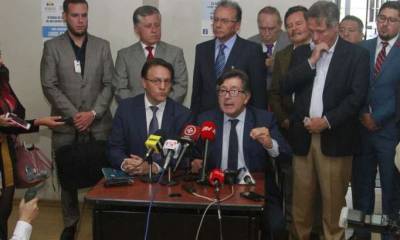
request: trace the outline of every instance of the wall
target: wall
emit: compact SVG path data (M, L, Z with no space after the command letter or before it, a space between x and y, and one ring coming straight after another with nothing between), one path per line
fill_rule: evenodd
M195 44L209 39L199 35L202 0L120 0L116 1L104 0L89 0L89 32L110 41L114 61L118 49L127 46L138 40L133 34L132 17L133 10L144 3L158 6L163 16L162 28L163 40L179 46L183 48L189 72L190 88L193 69ZM10 70L11 83L16 93L26 108L28 118L34 118L49 115L49 105L43 96L40 84L39 68L43 45L43 41L41 37L41 23L40 0L0 0L0 48L6 63ZM239 0L243 10L243 20L240 35L245 38L257 33L256 16L259 9L266 5L271 5L277 7L283 15L289 6L297 5L299 1L289 0L271 0L267 1L253 0ZM50 140L51 132L47 129L43 129L37 134L30 134L22 137L28 141L37 144L50 157ZM59 193L54 193L49 186L42 197L49 198L57 198ZM308 8L315 0L305 0L301 3ZM191 88L184 104L189 106Z

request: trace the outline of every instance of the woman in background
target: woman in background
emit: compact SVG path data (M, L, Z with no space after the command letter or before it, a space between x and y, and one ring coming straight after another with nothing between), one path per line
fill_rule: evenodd
M3 63L3 61L0 54L0 166L1 180L0 211L0 239L4 240L8 239L7 232L7 222L12 210L15 187L15 165L16 161L15 146L15 135L22 133L30 133L39 131L39 126L56 127L65 123L59 121L62 117L45 117L27 121L31 126L27 129L21 128L13 122L10 118L6 117L7 112L13 113L23 120L25 116L25 110L24 108L13 91L9 83L9 72Z

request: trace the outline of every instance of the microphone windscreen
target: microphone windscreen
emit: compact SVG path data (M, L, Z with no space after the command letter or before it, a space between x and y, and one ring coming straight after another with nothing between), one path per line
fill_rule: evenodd
M216 183L221 184L225 183L224 182L224 174L222 170L220 169L214 169L210 172L209 177L209 179L208 179L211 186L215 186Z
M200 135L203 140L207 140L212 141L215 139L216 130L216 126L214 122L210 121L205 121L201 126L201 130Z

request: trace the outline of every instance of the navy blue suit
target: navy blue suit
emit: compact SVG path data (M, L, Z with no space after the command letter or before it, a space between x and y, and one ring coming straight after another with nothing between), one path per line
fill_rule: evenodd
M383 214L388 214L392 213L397 209L393 209L393 198L400 193L393 188L395 177L395 169L394 162L395 148L399 141L399 130L396 124L396 93L397 87L400 82L400 70L399 66L400 56L400 42L399 38L391 48L382 66L380 73L376 77L374 72L375 60L375 54L377 46L377 37L368 41L364 41L361 45L369 51L370 55L370 74L368 95L366 103L361 114L369 112L379 128L379 130L371 132L363 126L361 128L361 153L355 157L353 164L352 180L354 208L359 209L369 214L373 212L374 208L375 184L375 178L377 170L377 166L379 166L380 178L382 189L382 206Z
M261 47L259 44L243 39L238 36L227 59L224 70L235 68L242 70L249 76L252 95L250 100L250 104L261 109L266 109L267 105L266 86L266 74L267 74ZM196 116L204 111L212 109L216 107L218 101L216 92L217 78L214 68L215 56L215 39L198 44L196 48L191 105L191 110Z
M250 138L250 131L254 128L261 127L265 127L269 129L271 137L276 140L279 146L280 155L276 158L279 160L287 160L291 159L291 149L280 133L275 119L272 113L263 110L248 106L246 112L243 135L243 150L245 163L250 172L263 171L270 167L269 157L268 153L259 142ZM279 191L276 185L273 175L269 174L272 171L268 171L265 180L265 185L267 196L267 202L265 211L267 232L275 234L280 234L285 228L285 220L283 216L281 202L282 202ZM207 169L219 168L221 163L222 153L222 141L228 141L228 139L223 139L223 114L219 109L215 109L203 113L199 115L197 120L199 124L205 121L213 121L216 125L216 141L209 144L209 152L207 162Z
M120 169L123 160L133 154L143 158L147 151L147 150L144 144L148 137L146 119L144 98L144 94L137 95L138 96L121 101L114 117L111 134L108 141L109 149L109 160L114 168ZM190 111L185 107L169 98L167 98L166 106L164 110L161 129L163 129L167 137L171 137L178 136L181 132L181 131L190 120ZM158 162L158 164L163 164L162 162Z

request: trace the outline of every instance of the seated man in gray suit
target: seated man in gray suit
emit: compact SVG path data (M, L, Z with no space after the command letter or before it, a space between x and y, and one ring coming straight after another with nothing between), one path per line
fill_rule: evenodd
M259 33L249 38L248 40L261 44L263 51L265 59L265 64L268 70L267 81L267 89L270 89L272 78L273 60L276 53L286 47L290 42L287 33L282 31L282 22L280 14L278 10L274 7L270 6L265 6L267 7L262 8L258 13L257 21Z
M171 91L169 97L178 102L183 103L187 90L188 75L185 61L182 49L159 40L161 37L161 15L158 9L152 6L145 5L136 9L133 16L134 31L140 40L129 47L121 49L118 53L115 65L116 69L113 84L116 98L118 102L123 99L129 97L133 97L144 92L141 82L141 69L146 61L155 57L163 59L172 64L174 69L175 74Z
M52 138L52 147L53 152L65 145L74 143L76 132L90 131L96 140L105 140L108 136L111 129L112 118L109 107L112 99L112 76L114 69L109 42L87 33L88 19L88 3L84 0L64 0L63 9L63 16L68 28L64 34L45 42L41 63L41 80L43 91L51 106L52 115L57 115L73 118L73 125L65 125L53 129ZM61 198L65 228L61 236L62 240L74 239L77 223L79 219L79 209L77 191L61 188Z

